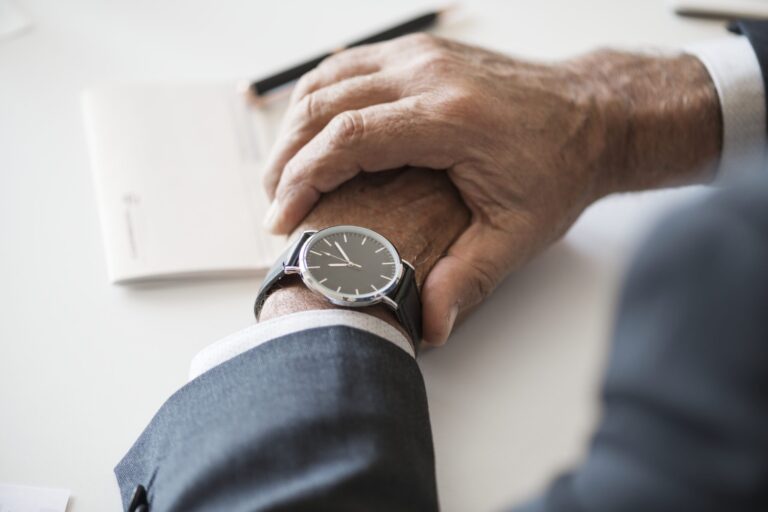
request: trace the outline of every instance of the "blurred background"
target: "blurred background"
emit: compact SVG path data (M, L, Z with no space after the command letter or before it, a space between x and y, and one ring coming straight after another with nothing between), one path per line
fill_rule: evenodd
M69 512L102 512L121 508L112 469L165 399L185 382L190 360L204 346L251 323L258 278L204 279L132 285L109 284L82 114L81 91L94 85L116 83L236 83L266 74L442 4L410 0L366 2L348 0L261 2L238 0L69 1L13 0L0 9L9 30L0 37L0 402L0 482L70 489ZM630 254L652 223L672 207L702 193L697 187L609 198L592 207L561 242L506 282L472 318L461 326L446 348L425 353L421 360L428 390L436 446L439 490L444 511L491 510L530 495L581 454L597 412L594 395L603 362L616 293ZM529 58L557 59L598 46L672 48L723 35L723 22L678 18L665 0L467 0L434 33Z

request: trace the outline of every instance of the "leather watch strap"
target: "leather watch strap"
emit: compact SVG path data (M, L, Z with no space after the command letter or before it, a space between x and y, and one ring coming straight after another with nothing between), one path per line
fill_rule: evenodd
M289 245L266 274L256 298L254 306L254 312L257 322L264 303L276 284L285 276L285 267L297 266L301 248L306 240L315 233L312 231L305 231L293 244Z
M415 271L410 264L403 262L403 273L400 285L395 291L391 297L396 303L398 307L395 312L397 318L410 337L414 347L415 353L418 353L422 338L422 305L415 277Z

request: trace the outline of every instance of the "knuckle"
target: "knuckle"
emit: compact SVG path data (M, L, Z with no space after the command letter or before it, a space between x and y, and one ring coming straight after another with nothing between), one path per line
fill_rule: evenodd
M417 65L421 71L431 74L447 74L453 71L454 63L449 53L441 49L435 49L424 52L422 56L417 61Z
M327 57L320 62L315 69L319 75L326 77L337 77L340 71L349 66L354 66L362 62L363 58L362 53L365 50L361 47L356 47L343 50Z
M284 202L291 201L306 195L307 193L312 194L319 191L315 183L318 177L316 172L312 172L307 169L303 168L292 173L290 180L281 180L280 187L280 192L279 199Z
M478 301L481 301L490 295L496 287L496 281L493 277L492 272L487 271L481 265L473 265L473 269L475 272L475 291Z
M315 117L317 113L318 96L316 92L310 92L302 97L296 106L295 109L294 119L301 125L309 124Z
M467 115L475 110L475 100L474 96L464 91L455 91L450 93L444 98L444 102L446 109L449 113L461 116Z
M318 81L320 76L319 68L315 68L301 76L296 84L295 89L297 95L301 98L314 89L315 85Z
M319 73L326 73L337 66L343 58L346 58L345 52L339 52L341 53L336 53L329 56L324 59L316 66L315 70Z
M479 260L453 255L457 260L467 278L462 292L461 305L462 308L470 308L475 306L491 295L503 275L500 268L493 262L486 260Z
M386 73L378 72L355 77L354 82L352 80L348 81L349 86L344 89L344 94L347 94L353 91L362 90L368 92L375 90L376 86L386 81L388 77Z
M429 102L424 109L432 113L435 118L446 122L457 119L474 119L483 114L484 107L470 91L457 87L444 87L436 89L430 89L431 95Z
M291 160L287 163L284 170L283 176L280 180L278 188L282 193L284 198L303 189L310 188L314 188L314 184L319 176L320 169L313 165L309 165L305 162L299 162Z
M435 37L429 34L422 32L418 32L416 33L410 34L403 37L402 40L409 45L425 47L433 47L438 46L439 40Z
M299 165L292 158L284 167L283 172L283 176L280 181L279 186L282 189L289 188L298 181L302 179L303 170L303 166Z
M276 191L276 196L279 198L284 198L291 194L302 182L306 180L306 172L304 168L294 163L288 162L285 167L283 175L278 184Z
M347 145L352 144L361 137L365 129L363 116L359 111L353 110L343 112L332 119L328 126L330 141L336 145Z

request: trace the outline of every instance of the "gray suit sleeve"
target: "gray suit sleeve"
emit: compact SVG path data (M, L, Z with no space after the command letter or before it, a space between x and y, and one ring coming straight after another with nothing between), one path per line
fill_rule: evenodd
M166 402L115 470L125 507L136 485L146 486L150 511L246 511L307 510L428 511L437 509L433 451L424 384L415 360L394 345L363 331L339 326L308 330L269 342L218 366L186 385Z
M583 464L557 481L541 498L517 511L657 512L662 511L768 511L768 187L763 183L744 190L723 193L670 219L648 242L632 267L621 303L612 353L603 389L603 416Z

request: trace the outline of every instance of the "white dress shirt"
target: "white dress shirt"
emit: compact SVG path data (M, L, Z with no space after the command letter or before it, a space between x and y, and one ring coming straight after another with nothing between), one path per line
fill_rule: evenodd
M765 94L761 71L753 48L745 37L733 36L687 48L688 52L698 57L709 71L717 90L722 111L723 127L723 147L718 174L724 179L734 176L764 171L764 160L766 149L766 117ZM366 331L392 343L412 356L414 352L409 342L402 333L384 321L360 311L334 309L301 312L276 318L254 325L220 340L204 349L194 357L190 370L190 380L226 361L255 347L293 333L309 329L330 326L345 326Z
M753 48L745 36L731 36L713 41L690 46L686 50L700 59L710 73L718 93L723 118L723 144L718 176L726 180L736 176L763 172L766 146L766 110L764 84L759 63Z
M371 333L392 343L415 358L413 347L404 334L384 320L362 312L349 309L325 309L299 312L270 319L251 326L224 338L205 348L194 357L190 368L189 379L192 380L206 371L228 360L253 348L290 334L310 329L332 326L345 326Z

